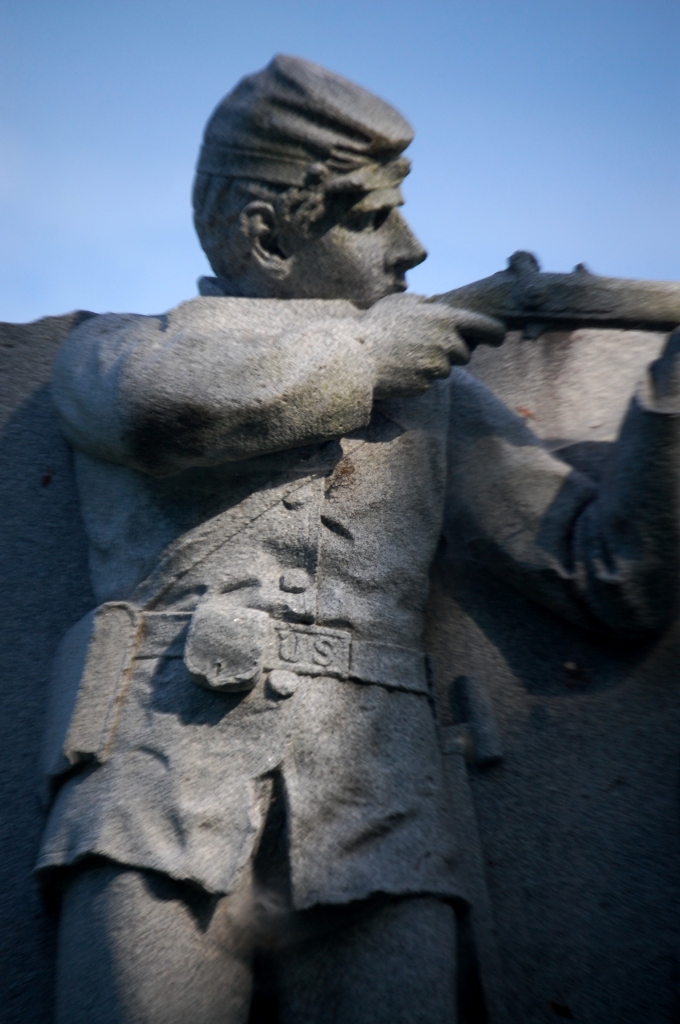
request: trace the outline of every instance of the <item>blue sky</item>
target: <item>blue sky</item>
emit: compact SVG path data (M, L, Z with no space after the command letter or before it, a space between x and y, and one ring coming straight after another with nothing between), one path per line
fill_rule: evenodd
M466 283L504 268L506 257L518 247L534 250L547 270L567 270L582 260L597 273L680 280L680 5L677 0L357 0L315 2L199 0L0 0L0 320L24 321L73 309L159 312L195 294L195 278L209 269L192 231L190 212L191 180L203 125L216 103L242 75L264 66L275 52L288 52L322 63L380 94L400 109L416 128L412 173L405 186L407 216L431 255L409 278L412 289L429 294Z

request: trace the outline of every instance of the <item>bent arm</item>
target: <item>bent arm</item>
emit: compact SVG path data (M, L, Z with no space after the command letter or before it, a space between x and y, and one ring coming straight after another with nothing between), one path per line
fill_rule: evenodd
M203 298L183 304L165 317L106 315L90 319L69 335L56 359L51 389L66 438L84 452L156 475L170 475L191 466L207 466L305 445L347 433L369 422L373 396L373 379L365 358L355 309L349 303Z
M498 575L559 614L582 625L631 638L641 638L662 630L671 620L676 609L680 560L680 414L659 411L651 393L641 389L633 399L599 485L550 454L530 430L483 386L458 370L453 381L446 536L458 556L482 562Z

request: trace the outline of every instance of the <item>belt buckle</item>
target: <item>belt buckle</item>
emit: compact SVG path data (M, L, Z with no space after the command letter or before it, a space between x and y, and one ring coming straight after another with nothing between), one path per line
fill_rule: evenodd
M351 635L346 631L336 630L313 626L291 625L276 626L275 654L278 661L274 667L284 667L304 675L325 675L347 678L349 674L351 645Z

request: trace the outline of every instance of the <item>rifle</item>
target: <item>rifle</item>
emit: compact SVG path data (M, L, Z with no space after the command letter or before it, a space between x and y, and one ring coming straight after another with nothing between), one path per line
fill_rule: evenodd
M530 252L517 251L509 258L507 269L479 281L434 297L429 300L488 315L502 321L509 330L522 330L524 338L535 339L547 331L569 331L581 328L617 328L667 332L680 325L680 283L605 277L593 274L582 264L578 264L570 274L540 272L538 261Z

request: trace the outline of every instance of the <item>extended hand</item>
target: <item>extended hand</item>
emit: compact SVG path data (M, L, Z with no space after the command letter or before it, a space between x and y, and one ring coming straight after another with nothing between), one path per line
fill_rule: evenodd
M651 364L650 371L654 386L655 397L661 403L672 403L680 409L680 328L676 328L668 339L660 357Z
M479 344L500 345L505 335L505 326L498 321L483 315L430 302L417 296L395 295L384 298L371 307L360 319L361 335L374 368L374 394L376 399L413 395L425 392L437 379L447 377L453 365L462 365L469 361L472 350Z

